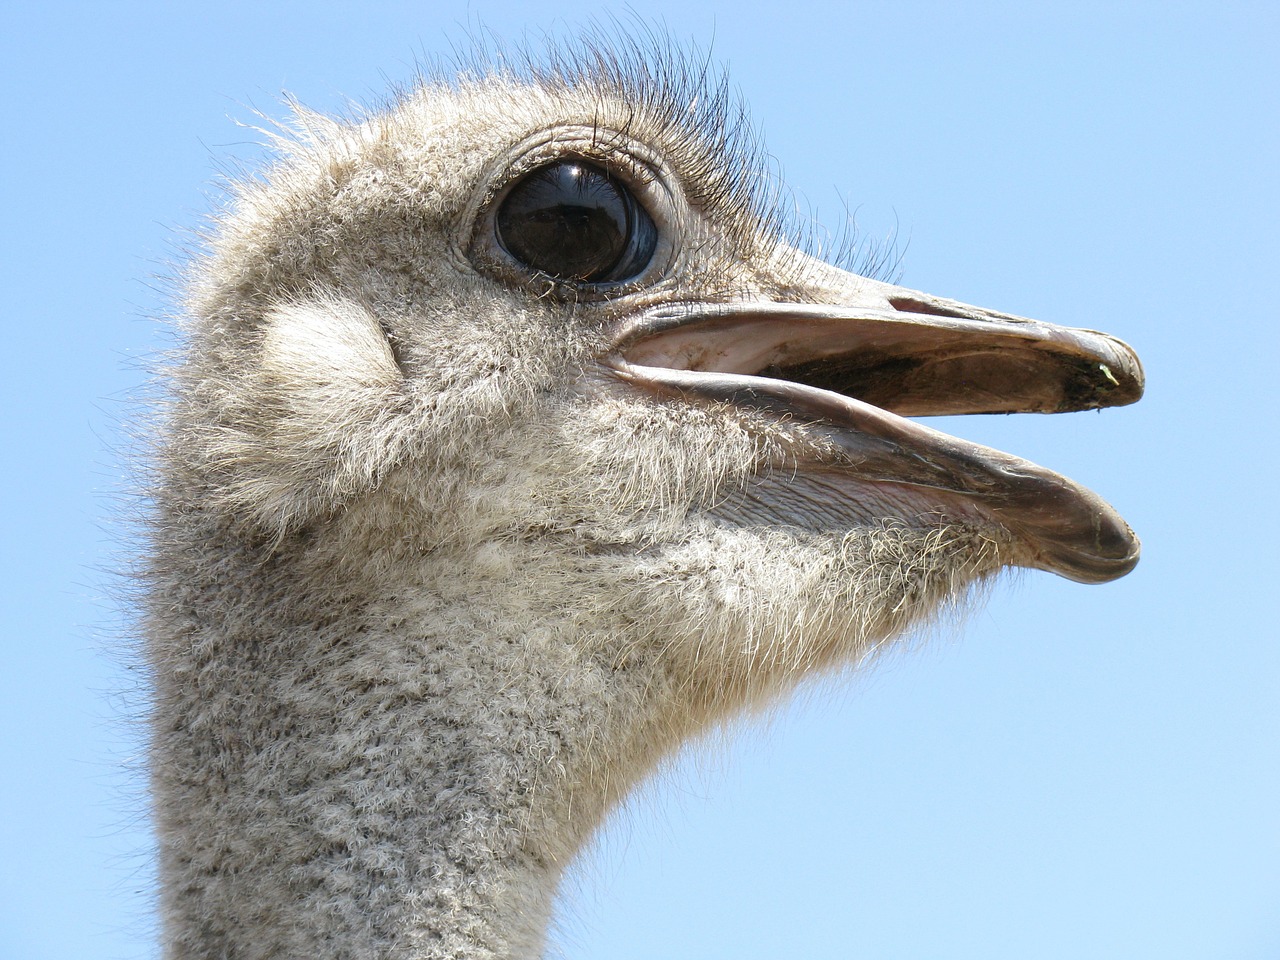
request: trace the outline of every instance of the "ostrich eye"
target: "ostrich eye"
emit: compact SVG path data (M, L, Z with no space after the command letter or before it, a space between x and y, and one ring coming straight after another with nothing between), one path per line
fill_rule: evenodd
M523 265L561 281L585 283L614 283L632 280L648 267L657 245L657 230L650 216L621 181L601 169L581 160L556 162L533 171L509 191L496 213L497 238L508 253Z

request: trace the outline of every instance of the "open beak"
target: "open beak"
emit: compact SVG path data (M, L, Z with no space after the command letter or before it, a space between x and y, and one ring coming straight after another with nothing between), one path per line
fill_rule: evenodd
M1034 463L933 430L905 417L980 413L1063 412L1131 404L1143 394L1143 371L1134 350L1119 340L1095 331L1067 328L983 309L876 281L841 274L848 282L814 289L814 302L670 302L630 317L618 331L608 363L626 381L660 395L764 410L802 423L839 453L841 469L862 483L903 485L916 491L920 503L962 503L1006 530L1022 547L1017 562L1085 582L1105 582L1131 571L1139 556L1139 541L1118 513L1094 493Z

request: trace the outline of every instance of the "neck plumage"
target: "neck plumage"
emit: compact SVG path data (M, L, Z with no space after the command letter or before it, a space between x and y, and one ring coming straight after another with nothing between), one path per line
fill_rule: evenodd
M656 685L633 669L582 653L598 644L566 644L562 626L478 598L465 568L439 557L431 568L455 571L439 581L393 580L379 567L379 589L342 590L340 576L304 553L257 556L195 536L168 546L151 604L150 651L157 685L153 763L169 958L397 957L538 957L560 874L612 803L656 759L663 737L618 707L644 698L625 693L630 684Z
M762 539L756 532L689 514L689 535L657 547L628 543L616 550L585 537L434 539L412 526L414 515L466 516L463 508L431 514L373 500L316 529L258 543L202 509L198 490L165 497L175 511L156 520L147 639L156 692L152 757L168 955L172 960L371 957L383 959L538 957L560 875L612 806L671 749L745 706L769 701L807 674L856 659L957 590L952 554L974 552L962 538L892 528L838 537L793 531Z

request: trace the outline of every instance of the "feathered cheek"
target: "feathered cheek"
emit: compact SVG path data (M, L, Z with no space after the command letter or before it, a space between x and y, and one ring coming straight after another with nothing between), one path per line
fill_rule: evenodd
M403 376L387 340L374 317L363 306L334 296L282 304L268 313L264 323L260 361L252 375L240 384L239 415L223 427L213 459L230 482L224 491L237 515L277 536L330 512L376 485L386 464L394 461L398 442L397 417L404 395Z
M284 389L296 391L300 396L308 394L338 394L357 395L369 389L399 387L402 377L389 343L374 316L363 306L342 298L327 297L285 304L272 311L267 318L263 343L262 366L264 373L275 377Z

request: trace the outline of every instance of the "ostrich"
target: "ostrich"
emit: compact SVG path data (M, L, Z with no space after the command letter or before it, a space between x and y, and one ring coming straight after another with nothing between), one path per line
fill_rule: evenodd
M788 242L762 155L723 81L679 57L588 43L536 65L500 66L450 82L425 80L380 113L345 122L302 112L271 168L239 185L189 274L182 354L172 367L158 445L145 629L154 686L151 745L165 949L170 958L524 958L540 956L558 879L609 810L676 747L711 727L783 696L804 677L855 662L1006 566L1034 567L1087 583L1119 578L1137 562L1137 538L1101 498L1045 468L904 419L913 415L1083 410L1135 401L1143 374L1133 350L1106 335L1009 316L841 271Z

